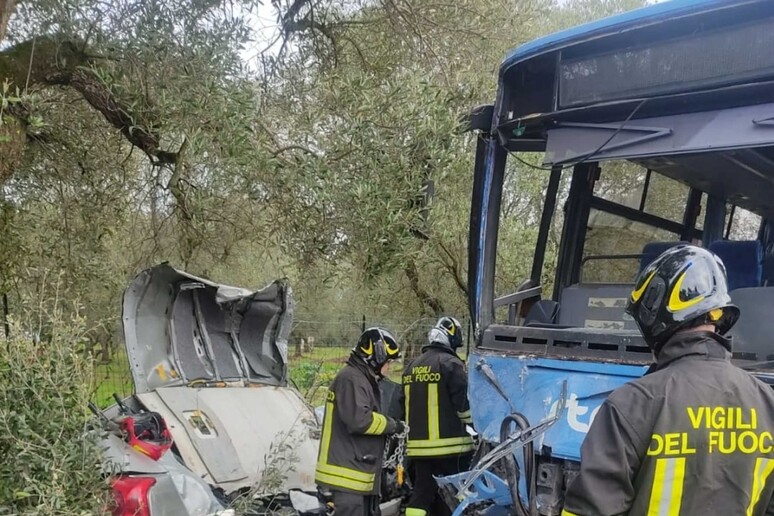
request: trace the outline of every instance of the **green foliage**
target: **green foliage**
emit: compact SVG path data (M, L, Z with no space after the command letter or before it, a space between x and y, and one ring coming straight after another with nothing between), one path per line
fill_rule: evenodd
M14 169L21 160L23 152L25 136L21 122L10 114L18 110L22 100L17 87L14 92L6 79L0 83L0 184L13 173Z
M114 393L123 399L134 392L129 362L126 354L122 351L116 351L112 356L111 362L102 362L96 363L94 367L94 380L97 386L93 396L93 400L96 405L101 408L107 408L115 403L113 396Z
M0 513L39 515L101 514L107 503L107 482L101 478L101 463L97 441L100 435L87 430L87 407L92 389L92 369L90 363L81 353L84 337L81 321L66 322L58 318L45 341L37 342L19 325L12 325L11 339L0 341L0 454L5 459L0 462Z
M262 470L261 480L253 489L254 494L258 496L265 496L271 493L277 493L287 479L289 473L295 471L298 460L298 456L295 445L298 441L300 437L298 428L287 432L278 434L274 441L271 444L267 453L264 457L264 466Z
M459 116L477 104L494 99L497 66L508 49L546 32L643 3L636 0L575 0L569 4L542 0L457 0L443 5L411 0L382 3L343 1L276 3L284 50L259 53L252 1L187 0L70 0L19 3L0 54L0 77L32 77L24 88L26 121L24 154L2 187L0 227L0 288L9 294L12 313L39 309L55 297L87 318L93 350L106 364L121 332L116 317L127 278L163 259L215 280L256 288L274 277L287 276L296 289L299 315L317 321L354 313L407 319L444 312L462 316L467 313L467 236L474 142L472 135L459 133ZM547 175L512 165L509 174L498 261L498 291L510 291L528 275L539 205ZM89 99L72 87L46 87L46 77L75 63L101 96ZM129 137L146 133L169 159L138 149ZM119 110L129 125L119 130L108 115ZM551 239L545 277L549 281L556 235ZM105 97L116 103L115 110L98 110ZM332 343L343 335L326 336Z
M295 198L282 198L300 210L285 211L282 225L294 228L290 234L282 237L285 248L308 259L345 261L359 273L359 280L373 290L389 284L392 291L411 292L416 300L409 304L414 313L466 313L466 248L473 142L471 136L459 134L458 117L480 102L490 102L494 95L494 72L506 50L545 31L640 5L643 1L575 1L571 8L546 2L523 0L510 3L459 0L442 6L409 0L363 7L347 18L340 13L352 11L342 2L305 10L295 17L314 19L332 30L295 34L298 51L285 57L281 85L276 101L285 116L276 118L274 133L287 135L288 152L293 160L281 169L299 171L288 176ZM498 281L509 292L528 275L540 205L548 174L535 174L523 167L513 167L501 232ZM432 199L419 200L428 181L435 187ZM554 241L550 242L547 272L553 267ZM393 304L395 311L407 306L404 302ZM316 72L316 80L301 79ZM303 141L300 149L289 144Z
M335 347L337 348L316 348L313 352L302 357L294 358L291 362L289 369L290 380L313 407L323 403L328 388L335 376L344 365L349 355L350 348Z
M292 381L297 388L304 393L308 393L312 387L330 378L331 371L323 372L325 363L310 360L306 360L295 364L291 371L290 376ZM328 365L330 369L333 369L332 365ZM327 378L322 379L323 375Z

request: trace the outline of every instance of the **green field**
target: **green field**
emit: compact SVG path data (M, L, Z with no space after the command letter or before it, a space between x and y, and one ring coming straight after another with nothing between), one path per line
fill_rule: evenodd
M114 403L112 396L114 392L123 398L129 395L133 392L133 387L128 359L124 352L119 353L117 352L110 363L100 363L95 366L94 372L95 376L96 390L94 396L94 401L99 407L104 408L109 406Z

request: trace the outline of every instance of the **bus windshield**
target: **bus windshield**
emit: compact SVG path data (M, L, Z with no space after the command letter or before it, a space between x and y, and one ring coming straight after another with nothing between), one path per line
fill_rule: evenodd
M774 46L774 3L769 1L727 2L705 0L694 2L668 2L544 38L513 51L501 65L497 103L475 109L470 118L471 129L478 131L469 244L470 307L479 346L518 351L567 354L603 360L647 362L651 356L624 310L635 276L664 250L681 243L700 245L713 251L725 262L733 301L740 306L743 315L734 329L735 359L756 362L774 360L774 348L767 341L770 314L774 307L774 202L774 53L750 49ZM544 190L533 231L511 232L517 174L533 174ZM533 259L531 271L516 271L512 250L519 239L528 239Z

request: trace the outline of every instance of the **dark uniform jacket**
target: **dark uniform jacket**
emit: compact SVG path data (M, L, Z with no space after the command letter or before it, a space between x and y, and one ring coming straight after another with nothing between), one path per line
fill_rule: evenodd
M467 397L467 378L463 362L453 351L444 346L431 346L423 347L423 354L410 362L403 372L404 401L406 421L410 429L407 444L407 456L412 457L444 457L472 451L474 447L472 439L465 429L465 424L472 424L470 406Z
M315 477L317 483L330 489L366 495L379 494L380 476L386 439L384 435L394 433L396 429L396 421L380 413L381 401L376 376L365 363L355 357L350 357L346 365L336 376L328 392Z
M567 491L564 516L606 516L619 515L642 516L757 516L774 513L771 503L774 484L774 394L771 388L730 363L730 341L708 331L677 334L662 348L654 371L615 390L601 407L582 446L580 472Z

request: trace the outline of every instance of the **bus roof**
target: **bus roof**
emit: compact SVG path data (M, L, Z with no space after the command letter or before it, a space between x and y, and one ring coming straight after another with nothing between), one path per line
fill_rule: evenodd
M774 73L774 0L671 0L570 29L533 41L512 51L501 65L497 98L493 110L491 127L507 151L524 152L546 152L546 165L563 166L590 160L627 159L774 220Z
M636 118L740 105L774 102L774 55L769 51L774 42L774 0L670 0L576 27L531 42L513 50L501 64L493 125L499 128L509 123L528 128L520 132L528 139L542 138L531 129L538 126L538 133L557 121L604 122L625 119L639 102L648 98L647 105L636 113Z
M682 16L711 10L716 7L726 7L732 5L750 3L756 0L669 0L574 27L536 39L516 48L509 53L501 65L501 72L513 65L546 52L552 51L601 36L620 32L635 27L656 23L666 18L674 18Z

